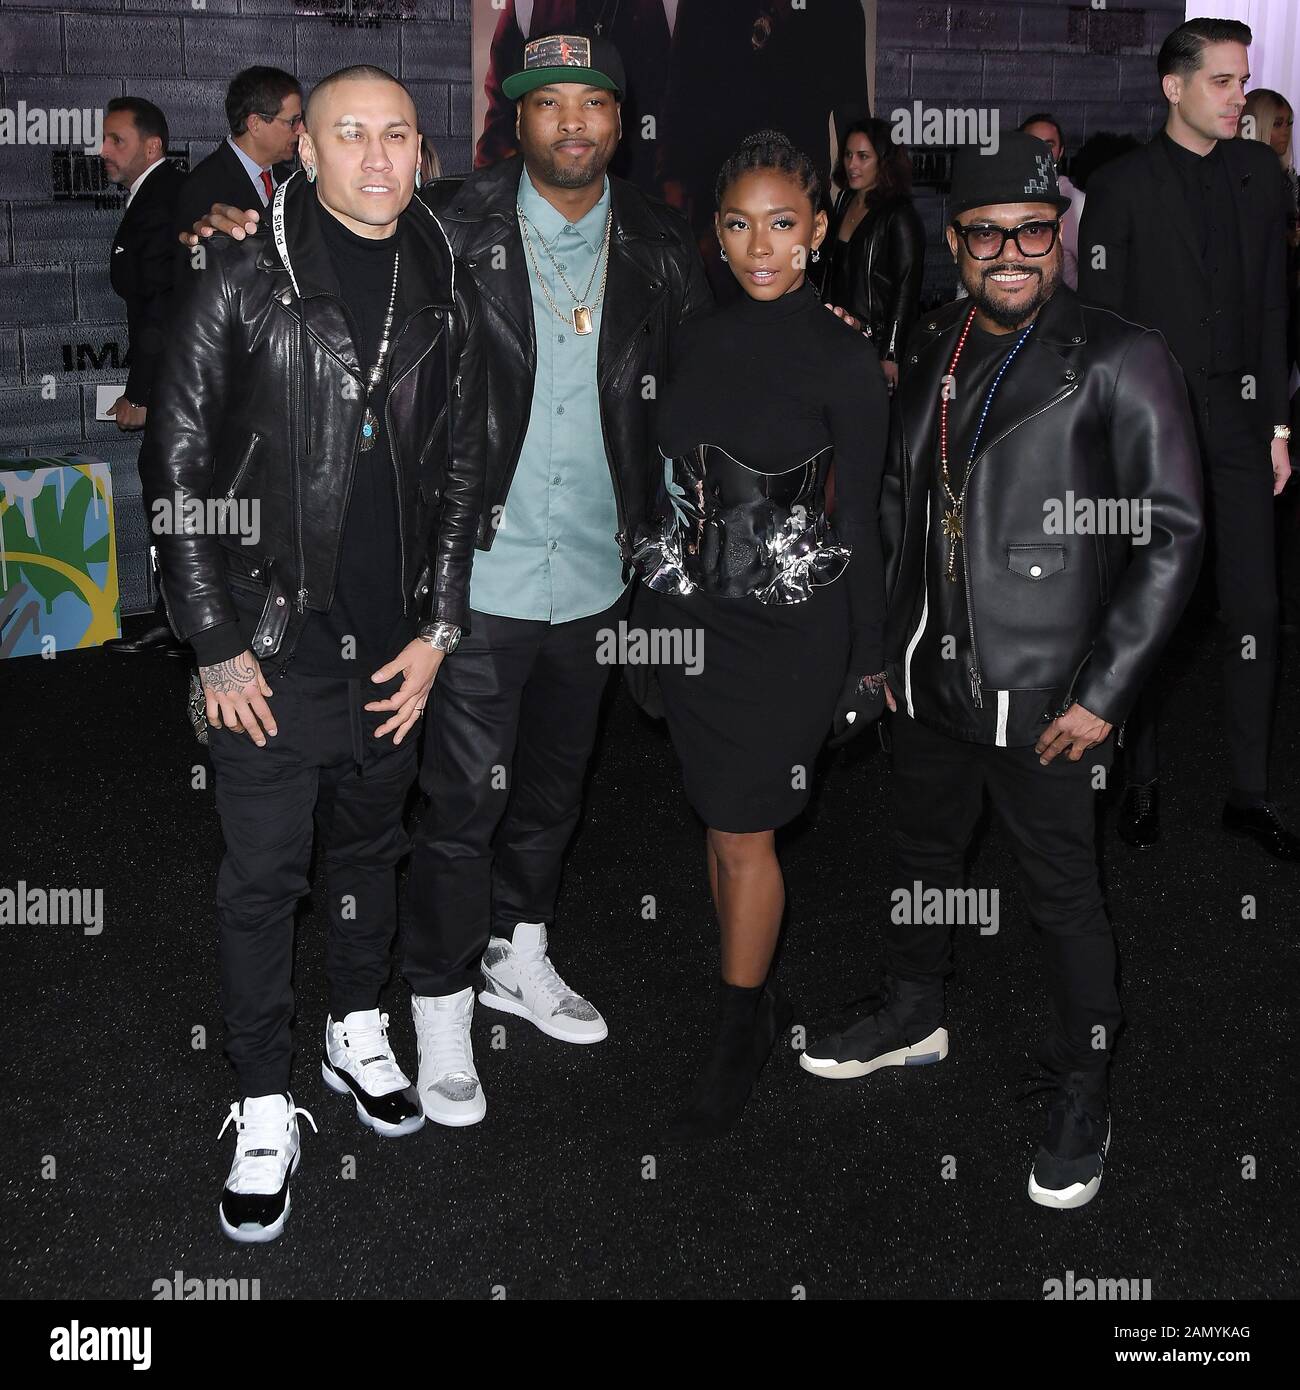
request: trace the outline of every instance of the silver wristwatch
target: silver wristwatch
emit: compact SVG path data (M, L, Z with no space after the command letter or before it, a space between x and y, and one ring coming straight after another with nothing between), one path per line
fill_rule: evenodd
M434 648L450 654L456 650L461 638L461 628L445 620L433 623L421 625L417 633L417 638L426 642Z

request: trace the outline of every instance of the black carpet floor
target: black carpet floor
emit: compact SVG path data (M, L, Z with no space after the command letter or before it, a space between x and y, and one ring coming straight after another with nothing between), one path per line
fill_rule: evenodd
M5 662L3 886L103 888L105 921L97 937L70 926L5 927L5 1294L20 1297L150 1299L156 1279L258 1277L262 1298L690 1297L1043 1299L1045 1280L1149 1278L1155 1298L1287 1298L1299 1293L1295 1003L1300 874L1223 835L1217 824L1225 772L1213 614L1189 619L1167 661L1165 843L1139 858L1113 838L1114 792L1102 800L1101 856L1120 947L1127 1022L1113 1074L1113 1154L1099 1198L1080 1212L1047 1212L1024 1195L1042 1110L1014 1098L1045 1019L1037 950L1003 829L992 819L979 843L972 883L1001 889L1001 931L961 930L950 1007L951 1054L945 1064L837 1084L807 1077L790 1046L774 1057L736 1134L694 1151L669 1149L658 1134L703 1049L717 953L698 826L684 804L667 736L612 687L583 823L571 854L551 950L560 971L606 1013L611 1038L597 1047L564 1046L509 1016L477 1012L475 1042L489 1107L484 1124L385 1142L364 1130L318 1076L325 1003L320 915L305 903L298 932L296 1102L312 1112L286 1236L270 1247L233 1247L219 1232L215 1208L232 1145L216 1136L234 1092L222 1054L212 897L221 841L205 759L183 718L183 665L90 652ZM780 971L810 1037L841 1002L875 988L893 875L887 766L873 736L825 762L813 811L783 839L790 907ZM1279 799L1295 807L1300 774L1300 705L1293 643L1282 682L1275 752ZM407 988L396 978L386 996L400 1058L415 1066Z

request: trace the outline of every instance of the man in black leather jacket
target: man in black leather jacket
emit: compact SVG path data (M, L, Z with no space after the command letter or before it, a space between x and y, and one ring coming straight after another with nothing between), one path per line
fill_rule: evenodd
M452 1127L476 1123L487 1113L470 1039L475 987L486 1004L521 1015L561 1041L590 1044L607 1036L599 1011L564 983L549 960L548 941L564 853L576 825L608 667L597 660L601 632L613 631L626 609L629 539L662 485L652 417L677 326L712 303L685 218L607 171L621 133L622 61L608 40L574 34L538 36L524 47L525 68L503 87L518 104L519 156L424 192L478 292L487 380L487 466L467 636L439 677L425 738L421 782L430 804L413 842L405 964L420 1050L419 1094L427 1117ZM257 212L217 206L203 225L240 237L259 228ZM526 203L529 232L526 246L519 211Z
M652 418L677 325L712 302L685 219L606 170L621 136L622 60L609 41L573 35L542 37L525 45L523 70L506 80L505 93L518 101L519 156L476 172L437 203L438 216L481 297L488 379L488 471L471 592L472 632L448 664L434 696L435 719L426 732L421 781L431 804L415 837L408 893L411 917L405 963L421 1045L420 1093L429 1117L450 1125L475 1123L486 1113L469 1039L474 988L485 1005L520 1015L562 1042L595 1043L607 1035L601 1013L561 980L547 954L563 856L576 824L609 667L598 662L599 634L616 628L628 601L627 543L656 494L661 476Z
M414 106L404 86L382 71L362 66L326 77L311 95L302 143L303 172L275 191L271 235L241 242L217 237L199 249L207 268L191 277L172 327L171 351L150 414L142 464L170 620L199 656L226 852L217 884L226 1044L243 1096L230 1110L238 1132L235 1159L219 1206L222 1229L235 1241L262 1242L279 1236L289 1209L289 1180L298 1158L297 1112L290 1094L293 917L307 887L316 815L328 888L327 972L330 998L322 1070L328 1086L354 1102L359 1120L382 1135L404 1135L424 1123L418 1096L393 1056L378 1006L396 927L396 866L408 843L401 816L416 770L416 728L443 658L466 622L467 587L483 487L485 386L477 294L428 208L413 199L419 146Z
M1049 1099L1047 1133L1028 1182L1031 1199L1054 1208L1083 1205L1098 1190L1109 1134L1107 1066L1120 1018L1114 944L1096 869L1094 792L1105 786L1113 739L1191 595L1202 546L1201 486L1193 424L1180 372L1160 335L1081 303L1061 282L1060 197L1051 155L1042 141L1017 132L992 156L962 151L954 169L949 242L970 297L918 322L902 378L882 503L889 609L886 634L900 880L887 933L884 1005L843 1033L812 1045L801 1059L805 1069L827 1078L859 1076L882 1067L940 1061L947 1053L943 980L951 972L951 927L978 921L984 933L998 930L997 894L963 889L965 856L987 791L1012 836L1032 917L1041 931L1052 1018L1041 1056Z

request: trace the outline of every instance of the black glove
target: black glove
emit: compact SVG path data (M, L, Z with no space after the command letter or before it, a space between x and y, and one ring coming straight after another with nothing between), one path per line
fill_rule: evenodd
M879 719L885 707L884 683L882 675L865 677L857 672L857 662L846 679L835 709L833 721L833 736L827 744L832 749L841 747L859 734L867 727Z

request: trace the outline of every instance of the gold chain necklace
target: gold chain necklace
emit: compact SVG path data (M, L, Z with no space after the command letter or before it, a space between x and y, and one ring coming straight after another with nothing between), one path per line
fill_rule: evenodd
M523 239L535 274L547 303L560 320L570 324L577 335L585 336L593 332L593 313L602 301L606 290L612 222L612 203L607 215L602 246L584 294L581 298L573 289L544 241L542 246L557 274L575 302L571 313L563 312L552 298L538 262L535 249L528 230L530 224L522 208L517 208ZM598 271L603 266L599 293L594 301L587 303Z

